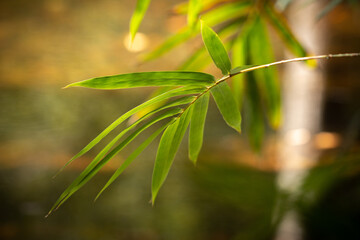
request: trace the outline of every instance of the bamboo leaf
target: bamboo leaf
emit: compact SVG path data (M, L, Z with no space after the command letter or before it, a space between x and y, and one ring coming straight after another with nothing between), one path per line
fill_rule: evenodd
M130 23L130 31L131 41L133 41L140 25L147 10L150 3L150 0L138 0L136 6L135 10L132 16Z
M130 135L123 141L119 144L99 162L92 161L86 168L70 185L61 195L50 210L48 216L51 212L59 207L70 197L84 185L110 160L125 147L136 137L142 132L152 125L162 120L176 115L182 112L182 109L172 109L167 112L156 117L149 122L145 124L140 128Z
M201 22L201 32L203 41L207 50L216 66L222 71L223 75L229 74L229 73L231 69L231 63L229 57L225 48L217 34L209 27L202 21Z
M226 82L222 82L211 89L212 96L213 96L218 108L224 119L227 124L239 132L241 131L241 115L236 102L229 86Z
M192 113L192 107L190 107L167 128L164 133L160 141L155 162L152 179L152 204L154 204L157 195L159 190L163 184L168 174L176 153L182 140L186 130L189 124Z
M128 132L137 126L138 124L151 117L155 114L165 109L186 104L188 104L194 100L196 96L186 96L175 100L160 107L146 114L126 128L122 131L109 143L99 152L92 162L95 164L101 160L107 153L121 138L123 136Z
M244 16L248 13L250 5L248 2L232 2L234 3L224 4L219 7L212 10L201 15L201 17L209 26L213 26L223 22L227 21ZM166 53L175 47L179 45L189 39L195 36L200 29L200 24L196 24L195 30L188 27L183 28L176 34L169 38L157 47L152 51L144 56L142 60L147 61L152 60Z
M265 129L263 116L260 96L257 84L257 81L255 81L253 72L248 72L248 81L246 81L246 104L246 118L244 122L247 124L246 129L248 130L247 134L249 138L250 146L251 144L252 149L258 152L261 150L264 134Z
M189 0L188 13L187 17L188 25L190 28L194 28L201 8L201 1L199 0Z
M202 147L205 122L207 111L208 110L209 96L210 95L208 92L203 95L194 103L193 108L193 113L191 117L191 120L189 134L189 157L191 161L195 164L196 164L198 156Z
M72 158L60 169L56 175L60 173L64 168L76 159L80 157L86 153L90 150L106 136L114 129L124 121L131 116L136 113L154 104L156 104L164 100L167 100L173 97L184 95L192 94L196 94L202 92L205 88L188 86L189 87L183 87L171 90L155 97L136 107L130 110L121 116L112 123L87 145L78 153Z
M98 198L108 186L112 184L120 175L132 162L135 158L137 158L140 153L157 137L169 124L165 124L165 125L157 130L141 144L140 145L140 146L135 149L130 156L128 156L126 160L121 165L111 177L105 185L98 194L95 199L96 201Z
M160 72L146 72L132 73L109 76L94 78L70 84L64 88L71 87L83 87L101 89L114 89L133 88L138 87L161 86L178 86L199 85L205 86L211 84L215 81L213 76L208 74L199 72L181 71L164 71Z
M276 129L280 126L282 117L281 116L281 105L280 86L279 79L277 75L277 68L265 68L254 71L254 75L262 97L264 103L266 108L266 114L268 118L270 124L272 128ZM247 48L250 49L250 55L252 63L262 64L272 62L274 61L273 51L271 45L267 31L265 25L259 18L253 29Z

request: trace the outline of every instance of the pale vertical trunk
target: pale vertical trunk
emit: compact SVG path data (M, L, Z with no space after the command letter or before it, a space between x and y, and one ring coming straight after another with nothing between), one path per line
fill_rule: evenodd
M313 147L312 143L313 135L320 131L321 126L322 104L324 81L324 75L317 69L311 69L303 63L292 63L285 66L282 78L283 80L283 110L284 122L280 131L282 143L280 148L279 161L280 168L277 180L278 187L280 191L289 195L290 197L287 202L290 206L290 210L286 212L280 223L275 239L280 240L292 240L303 239L302 227L299 222L298 213L293 209L291 209L291 205L298 195L302 183L307 174L307 167L312 165L317 161L318 155L318 151ZM304 7L304 1L296 1L291 6L288 13L291 28L300 41L310 53L319 54L323 54L325 49L325 28L323 22L317 22L316 17L321 10L321 5L318 0Z

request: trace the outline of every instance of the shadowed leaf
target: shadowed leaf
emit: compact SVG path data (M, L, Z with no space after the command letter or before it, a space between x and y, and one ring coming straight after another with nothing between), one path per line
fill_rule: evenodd
M257 86L259 87L261 97L265 105L266 113L267 117L272 128L276 129L280 126L282 118L281 115L281 106L280 85L279 80L277 75L277 71L276 67L267 68L261 69L254 71L254 75L257 82ZM274 61L273 50L272 51L270 40L264 24L259 18L249 38L249 43L247 48L250 49L250 57L252 63L260 64L264 64L269 63Z

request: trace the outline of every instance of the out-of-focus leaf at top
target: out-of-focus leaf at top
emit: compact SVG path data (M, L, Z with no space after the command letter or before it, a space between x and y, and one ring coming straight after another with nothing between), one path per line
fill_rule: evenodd
M242 17L248 13L250 5L246 0L245 2L231 2L223 5L201 15L201 19L205 21L209 26L213 26L223 22ZM172 36L165 41L149 53L144 55L142 58L143 61L147 61L152 60L159 57L168 52L175 47L197 35L197 34L200 29L200 25L198 21L193 28L186 27L182 29L176 34Z
M217 34L209 27L203 22L205 21L201 21L201 32L203 41L207 50L216 66L221 70L223 75L226 75L230 73L231 67L231 63L229 57L225 48Z
M136 7L131 19L130 24L130 31L131 41L133 41L144 16L147 10L150 3L150 0L137 0L137 2Z

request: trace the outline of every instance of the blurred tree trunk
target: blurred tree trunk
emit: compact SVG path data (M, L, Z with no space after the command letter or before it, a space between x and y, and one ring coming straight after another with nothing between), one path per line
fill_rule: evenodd
M283 202L280 200L278 208L284 208L283 204L290 206L289 211L285 212L278 229L275 239L280 240L292 240L303 239L303 233L298 218L298 214L291 206L300 191L303 180L307 176L308 167L313 165L318 160L318 152L312 143L313 136L321 130L322 104L323 100L324 80L324 74L319 72L319 67L315 68L309 68L305 63L293 63L285 66L282 78L283 80L283 110L284 122L280 132L282 141L280 149L279 160L280 169L277 180L279 190L287 196L287 201ZM304 1L295 1L288 10L288 15L289 23L295 34L308 50L312 54L322 54L326 52L326 30L324 18L318 22L316 18L321 9L321 5L320 1L314 1L310 4L304 6Z

